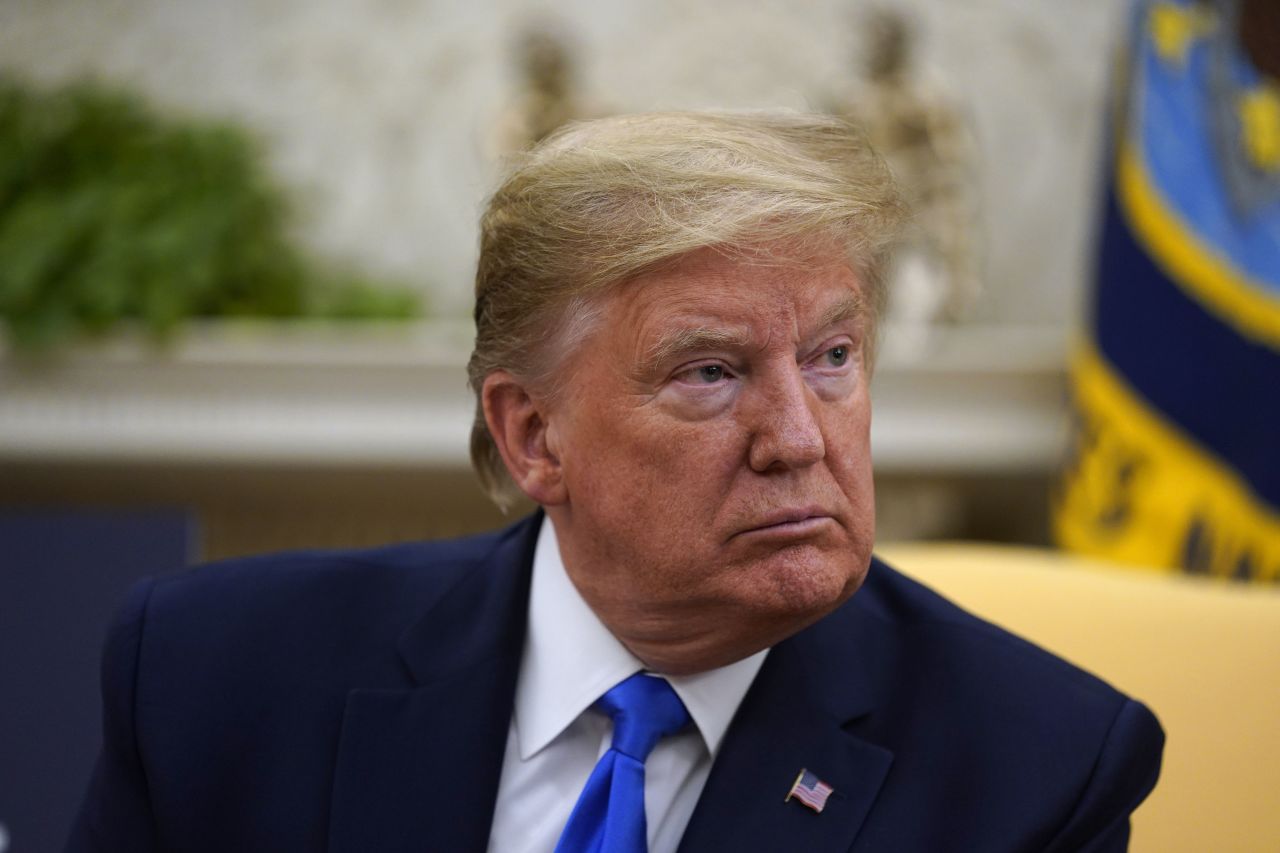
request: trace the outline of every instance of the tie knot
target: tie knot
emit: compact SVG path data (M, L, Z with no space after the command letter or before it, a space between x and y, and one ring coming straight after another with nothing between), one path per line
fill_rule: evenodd
M682 702L666 679L637 673L606 692L597 702L597 706L612 718L614 726L612 748L643 763L660 738L678 731L689 722L690 717Z

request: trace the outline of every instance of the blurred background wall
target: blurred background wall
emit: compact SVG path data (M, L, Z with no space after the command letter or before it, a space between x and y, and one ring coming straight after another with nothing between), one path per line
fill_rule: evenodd
M0 5L0 69L40 87L88 78L136 93L169 115L233 121L261 139L267 165L297 202L293 235L320 258L401 282L423 294L428 319L415 332L351 330L298 339L300 332L190 330L162 353L116 343L87 345L42 374L8 368L0 415L0 460L7 472L0 498L10 505L192 506L198 517L199 552L209 557L298 544L350 544L484 527L499 520L467 478L464 441L469 403L461 386L477 213L498 172L505 132L522 95L521 34L531 26L551 29L566 51L576 103L587 113L698 107L822 109L848 100L865 81L872 3L834 0L740 4L729 0L602 2L275 0L4 0ZM1006 0L903 0L892 5L909 27L912 80L953 118L963 141L978 289L956 323L902 354L888 353L876 383L882 538L956 536L1045 542L1048 485L1065 433L1063 345L1083 298L1110 57L1122 35L1125 4L1111 0L1030 4Z
M563 0L553 3L518 0L94 0L5 0L0 5L0 67L46 83L90 75L130 87L173 110L234 118L259 131L268 141L271 166L305 198L301 237L324 253L348 258L429 289L438 312L465 317L475 248L473 221L495 177L495 134L517 90L516 34L531 21L558 23L570 48L582 101L609 112L678 108L819 108L855 80L865 59L865 2L846 0L735 2L731 0ZM1060 323L1078 308L1110 56L1122 33L1127 4L1114 0L1079 0L1069 4L1004 0L898 0L890 5L915 25L919 72L955 102L976 136L988 261L984 297L974 313L981 320Z

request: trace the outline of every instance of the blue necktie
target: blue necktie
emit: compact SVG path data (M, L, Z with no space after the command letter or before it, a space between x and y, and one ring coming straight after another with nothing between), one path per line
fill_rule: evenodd
M680 729L689 722L689 714L667 680L639 673L621 682L603 695L595 706L613 718L614 732L611 747L598 761L577 802L556 847L555 853L647 853L647 839L644 796L644 762L659 739Z

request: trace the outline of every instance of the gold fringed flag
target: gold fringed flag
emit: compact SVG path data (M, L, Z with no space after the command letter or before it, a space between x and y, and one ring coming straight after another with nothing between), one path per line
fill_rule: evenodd
M1259 581L1280 580L1280 83L1257 70L1238 41L1238 3L1208 5L1190 0L1139 0L1117 109L1112 118L1110 164L1091 316L1073 358L1074 442L1055 505L1055 535L1062 547L1082 553L1155 567Z

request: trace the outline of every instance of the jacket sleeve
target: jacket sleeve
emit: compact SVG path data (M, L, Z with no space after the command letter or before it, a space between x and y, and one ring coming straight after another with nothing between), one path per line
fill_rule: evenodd
M1132 700L1126 700L1113 722L1096 760L1094 768L1071 816L1046 849L1047 853L1122 853L1128 849L1131 813L1138 807L1154 787L1159 775L1164 738L1163 730L1154 715L1143 705Z
M81 809L72 827L66 849L67 853L88 853L92 851L132 851L150 853L158 849L145 772L136 737L135 718L137 672L144 620L153 582L145 579L133 587L108 632L101 664L103 715L103 744L95 765Z

